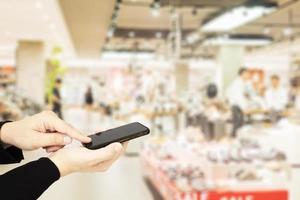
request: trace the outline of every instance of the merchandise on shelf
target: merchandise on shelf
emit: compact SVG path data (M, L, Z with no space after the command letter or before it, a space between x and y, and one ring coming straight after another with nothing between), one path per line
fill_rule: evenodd
M146 143L142 155L142 162L145 169L145 174L156 187L165 199L185 199L183 198L175 198L174 194L182 195L192 194L196 196L190 199L200 199L199 195L209 194L210 198L205 199L211 200L214 192L223 192L228 192L253 195L257 192L265 193L263 195L271 195L276 193L283 198L279 200L287 200L288 167L285 153L275 148L264 148L254 141L244 139L226 140L219 142L207 142L199 137L199 133L195 132L193 137L191 130L189 134L180 134L180 136L173 138L159 137L153 138Z

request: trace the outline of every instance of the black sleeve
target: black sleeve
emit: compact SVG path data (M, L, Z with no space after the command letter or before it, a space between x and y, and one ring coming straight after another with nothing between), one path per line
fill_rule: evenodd
M23 156L22 150L21 150L16 147L10 145L6 145L0 142L0 164L5 164L18 163L25 158ZM0 122L0 129L1 131L1 127L6 123L11 121L3 121L5 122Z
M40 160L34 161L12 170L3 175L0 176L0 195L1 199L10 200L33 200L38 199L47 188L57 180L59 179L60 175L59 171L55 164L51 160L47 158L41 158Z

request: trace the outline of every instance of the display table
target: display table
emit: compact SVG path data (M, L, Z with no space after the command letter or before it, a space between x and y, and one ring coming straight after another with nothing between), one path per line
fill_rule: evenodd
M291 168L290 174L291 178L291 182L289 188L291 200L298 200L300 197L299 185L300 183L299 175L300 177L300 149L298 143L300 139L300 128L299 123L293 123L283 119L280 123L269 127L264 127L260 126L256 127L245 127L240 130L238 138L243 138L250 139L254 141L258 141L262 146L271 146L281 150L285 152L287 156L287 160L288 164Z
M176 186L160 168L160 162L152 156L150 156L145 153L141 154L141 161L144 172L145 177L149 179L152 184L161 195L164 199L169 200L268 200L266 199L275 200L288 200L288 191L285 189L268 189L264 190L263 188L254 190L248 189L250 190L232 189L220 189L204 191L198 191L194 190L190 191L182 191L178 188Z

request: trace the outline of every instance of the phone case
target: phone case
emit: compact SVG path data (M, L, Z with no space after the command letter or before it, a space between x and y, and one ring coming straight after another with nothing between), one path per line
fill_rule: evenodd
M150 129L138 122L134 122L126 125L100 132L93 135L89 136L92 140L92 142L87 144L83 144L85 147L92 150L102 148L114 142L124 142L146 135L150 133Z

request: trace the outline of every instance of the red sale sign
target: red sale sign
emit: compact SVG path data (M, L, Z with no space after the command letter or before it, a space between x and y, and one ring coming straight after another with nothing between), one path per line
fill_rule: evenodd
M288 200L288 192L285 190L273 190L271 191L254 191L234 192L213 192L213 191L208 193L207 198L206 200ZM202 199L200 200L204 200L206 199Z

